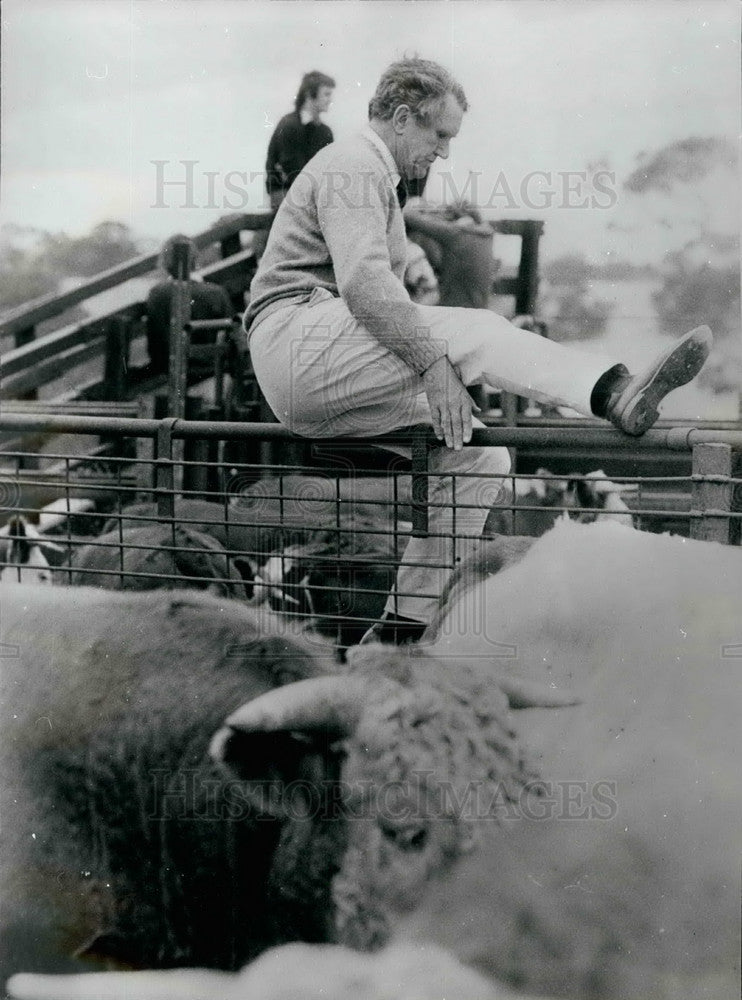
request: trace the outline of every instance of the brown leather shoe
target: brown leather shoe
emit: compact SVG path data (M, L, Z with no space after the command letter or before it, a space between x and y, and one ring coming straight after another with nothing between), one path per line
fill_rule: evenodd
M708 326L700 326L679 339L653 360L646 370L637 375L621 378L608 400L605 415L615 426L628 435L639 436L645 433L658 418L658 407L663 398L671 391L691 381L701 370L709 354L714 339Z

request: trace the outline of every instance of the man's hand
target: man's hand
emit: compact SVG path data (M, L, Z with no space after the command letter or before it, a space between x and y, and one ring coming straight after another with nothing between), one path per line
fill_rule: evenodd
M472 431L472 412L479 412L479 408L472 399L449 359L444 355L431 365L422 375L422 379L430 408L433 428L437 438L444 441L449 448L460 450L464 443L470 442Z

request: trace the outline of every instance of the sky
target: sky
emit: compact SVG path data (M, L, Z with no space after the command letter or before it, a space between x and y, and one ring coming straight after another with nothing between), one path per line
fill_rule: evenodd
M545 255L576 251L598 261L619 257L637 262L656 261L692 233L700 205L720 228L739 232L738 173L722 167L698 189L677 190L671 196L629 194L621 185L644 155L689 136L720 136L738 146L740 129L740 6L737 0L414 0L314 0L3 0L0 217L5 222L80 235L107 218L128 224L136 235L159 240L174 232L197 233L227 213L265 208L262 173L271 127L291 107L301 74L315 68L330 74L338 81L333 105L326 119L339 139L365 123L368 100L382 71L395 59L412 52L440 61L461 80L471 106L448 160L436 167L428 188L431 201L473 191L489 217L540 218L546 221Z

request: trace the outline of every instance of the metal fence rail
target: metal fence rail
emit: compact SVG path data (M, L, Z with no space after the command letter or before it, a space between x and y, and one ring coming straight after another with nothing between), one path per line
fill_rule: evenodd
M268 604L275 610L311 621L341 646L350 644L381 613L407 539L430 533L429 452L438 445L427 427L372 440L301 441L279 425L49 414L15 413L0 416L0 433L14 438L27 433L70 442L95 435L110 445L109 454L86 455L72 446L42 454L14 449L0 455L0 523L5 524L0 553L2 580L25 579L29 567L8 537L15 516L36 525L56 583L139 589L167 586L206 587L231 597ZM587 422L585 426L491 427L474 431L472 445L563 451L565 447L629 457L643 453L684 452L689 468L685 475L611 475L611 481L594 473L515 472L495 479L502 496L492 505L485 532L537 535L564 512L582 520L610 517L649 531L670 530L697 538L738 544L742 530L742 431L685 427L654 429L638 440ZM409 445L412 459L405 464L396 454L382 468L373 458L388 443ZM50 502L70 513L48 527ZM454 544L444 569L452 569L457 558Z

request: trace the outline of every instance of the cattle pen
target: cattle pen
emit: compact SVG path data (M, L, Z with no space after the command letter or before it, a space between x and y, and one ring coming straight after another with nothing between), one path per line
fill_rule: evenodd
M742 423L663 421L636 439L600 421L541 409L506 393L490 395L470 445L508 448L512 471L481 479L462 504L456 476L452 514L443 531L433 513L439 503L430 426L408 427L392 436L306 439L276 423L240 350L240 306L255 264L250 249L240 246L241 228L265 228L266 217L240 217L198 237L199 246L222 254L200 271L230 289L235 315L200 325L215 335L193 353L189 334L198 329L177 307L171 324L171 364L160 380L136 381L146 330L141 287L123 291L153 259L140 259L0 322L7 349L0 386L0 653L10 693L4 809L20 855L1 870L6 973L79 968L78 956L132 969L211 969L209 995L269 995L217 971L277 962L274 982L285 987L286 942L335 942L327 957L349 949L371 949L367 962L388 965L390 948L419 956L442 996L433 947L453 966L450 996L494 998L488 983L505 981L531 995L630 996L623 984L672 980L664 997L726 991L739 897L731 748L737 730L739 548L742 539ZM408 542L440 539L435 617L420 641L401 650L378 642L352 649L382 619ZM510 223L523 242L517 277L499 278L493 291L514 296L517 313L534 310L539 223ZM118 294L107 314L46 331L43 326L103 287ZM48 955L24 915L73 929ZM503 802L538 820L504 839ZM573 789L591 789L585 801L609 805L574 825ZM468 507L488 511L481 541L466 533ZM189 379L189 359L212 367L200 383ZM346 957L355 983L366 959L358 950ZM123 972L125 996L150 996ZM485 993L469 989L467 976L486 974ZM84 995L111 995L88 977ZM7 995L25 997L14 974ZM181 275L179 295L188 296L190 275ZM616 795L602 800L591 791L610 787Z
M343 647L351 644L381 613L406 540L429 532L429 451L438 445L427 427L377 439L300 440L278 424L12 412L0 416L0 434L16 443L3 453L0 518L20 515L37 524L56 549L54 582L132 589L184 586L216 590L308 621ZM547 426L492 426L474 431L472 444L506 446L519 455L517 470L492 482L487 535L536 534L562 514L583 521L609 517L648 531L668 531L694 538L739 545L742 524L742 430L661 425L637 441L586 420ZM67 448L40 453L23 449L24 440L67 442ZM5 552L1 568L22 580L23 567ZM607 482L619 503L607 506L599 487ZM385 450L389 444L409 446L410 460ZM43 518L50 503L58 514L49 528ZM663 474L648 472L641 458L648 458ZM454 540L448 570L459 560ZM521 471L546 462L551 470ZM570 472L562 471L566 454Z
M39 299L6 314L0 323L3 358L0 413L0 575L3 581L28 579L20 548L8 542L13 523L27 522L51 564L53 583L132 589L184 586L216 590L311 622L342 647L352 644L381 614L407 540L431 533L430 450L438 446L429 429L416 427L384 438L306 440L277 425L258 389L240 341L240 317L257 263L250 240L272 223L270 212L231 216L193 238L205 259L193 275L185 262L177 283L185 303L192 278L220 283L234 304L234 316L222 321L190 322L186 307L171 328L171 371L157 382L136 377L147 321L143 282L155 280L156 255L144 255L101 274L64 293ZM483 417L486 427L475 431L471 444L508 447L513 471L481 486L481 505L490 508L485 537L541 535L561 515L584 521L610 518L643 529L738 545L742 534L742 425L737 421L703 422L699 427L661 420L641 439L627 438L601 421L540 411L506 392L498 394ZM499 239L520 241L516 267L494 278L492 296L512 299L512 311L523 320L537 314L539 244L544 223L532 220L503 220L491 224ZM190 359L211 368L204 396L187 376ZM451 535L460 538L465 508L455 502ZM462 556L456 542L448 546L444 569L456 568ZM214 338L209 347L190 344L196 328ZM81 321L69 310L96 304Z

